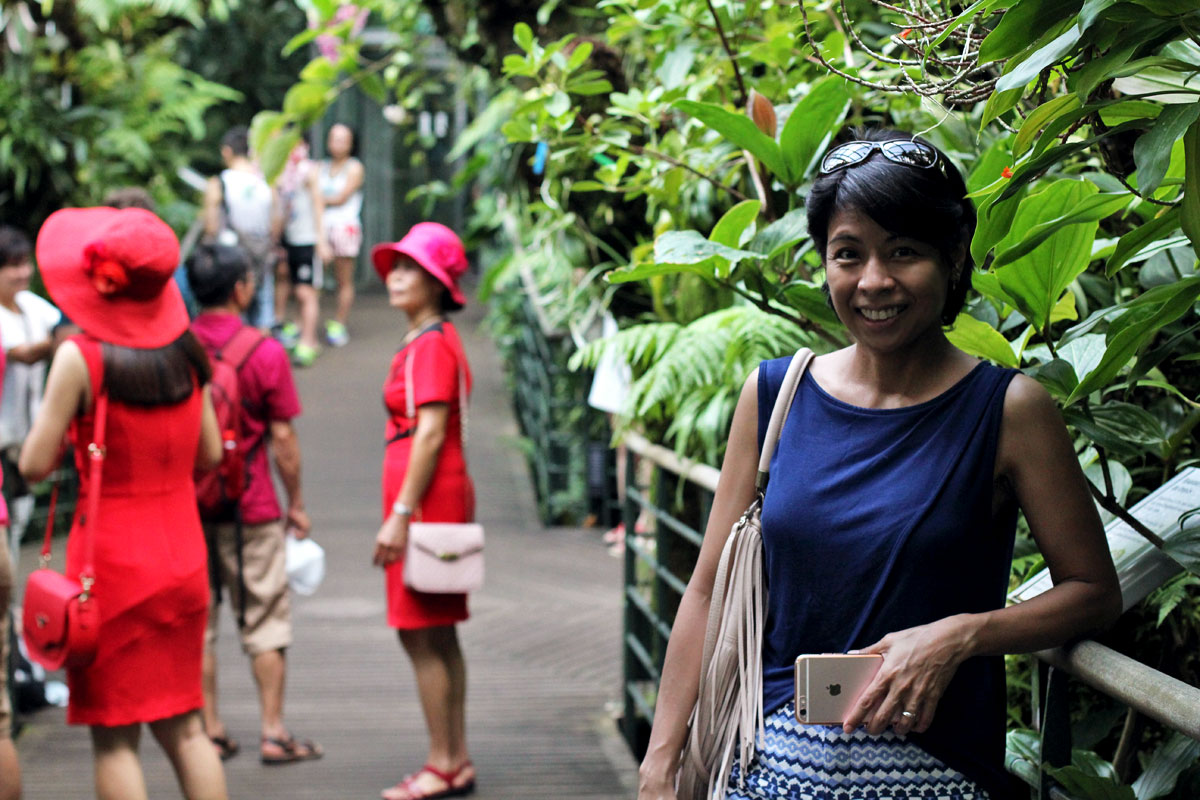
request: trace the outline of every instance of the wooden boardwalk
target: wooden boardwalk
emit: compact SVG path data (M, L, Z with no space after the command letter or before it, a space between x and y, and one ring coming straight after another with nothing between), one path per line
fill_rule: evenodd
M608 556L596 531L542 528L538 522L524 462L513 445L516 434L496 352L478 327L478 308L457 316L476 377L469 458L479 494L479 517L489 532L487 586L472 601L472 619L460 628L469 669L468 730L482 800L583 798L610 800L634 796L635 766L617 733L611 710L620 698L621 562ZM327 549L328 574L318 594L295 600L295 645L290 649L286 720L295 733L321 741L327 751L323 761L267 768L257 762L258 705L249 671L227 615L220 639L222 713L244 751L225 764L232 797L328 800L378 797L379 790L422 763L426 740L410 668L384 618L382 575L368 561L380 514L379 488L383 415L379 391L403 322L379 296L366 296L356 309L350 346L327 354L296 377L306 409L299 426L305 465L304 486L317 540ZM91 796L90 742L86 729L65 726L63 710L47 709L31 715L17 743L24 770L25 800L70 800ZM169 765L147 732L141 747L151 798L179 796ZM36 558L28 544L20 565L27 570Z

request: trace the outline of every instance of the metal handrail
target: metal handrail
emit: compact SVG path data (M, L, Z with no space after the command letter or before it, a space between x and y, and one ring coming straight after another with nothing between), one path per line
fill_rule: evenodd
M1071 646L1038 652L1037 657L1054 667L1069 673L1080 681L1176 731L1200 741L1200 688L1194 687L1094 641L1086 640Z

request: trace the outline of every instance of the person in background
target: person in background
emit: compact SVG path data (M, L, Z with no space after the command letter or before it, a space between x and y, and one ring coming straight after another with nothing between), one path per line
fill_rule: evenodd
M262 336L238 369L238 384L242 408L240 449L245 456L246 489L240 500L241 519L204 520L203 525L212 553L214 595L207 626L204 657L205 729L221 757L229 758L238 752L238 744L230 737L218 712L216 645L220 590L223 586L241 623L239 630L242 645L250 660L260 700L261 720L260 760L265 764L281 764L321 758L320 745L294 738L282 721L286 668L285 654L293 639L285 558L285 534L306 538L311 527L301 492L301 452L292 420L302 412L285 351L275 339ZM255 295L254 272L241 248L201 244L187 260L188 279L203 310L192 323L192 331L213 359L246 327L240 317ZM277 501L266 450L270 450L288 500L285 514Z
M170 227L147 210L102 208L63 209L49 216L38 234L36 256L47 291L84 332L59 346L47 379L45 400L21 451L20 470L27 479L40 480L57 465L65 434L74 447L77 469L84 476L90 469L87 443L94 441L98 396L107 395L105 455L97 519L87 521L96 598L100 616L99 646L90 665L68 668L68 723L91 727L96 796L102 800L146 800L147 790L137 749L145 722L174 767L182 793L189 800L226 800L224 772L202 725L201 661L209 595L206 548L196 507L193 469L214 467L222 455L221 438L206 387L212 373L206 353L188 329L188 315L172 277L179 260L179 243ZM87 506L88 481L82 481L75 520L66 549L66 574L78 575L88 554L80 535L81 513Z
M4 498L0 495L0 534L3 538L0 544L0 800L18 800L21 794L21 776L19 763L12 735L13 722L9 683L10 671L9 649L14 578L13 561L9 553L7 529L9 522L8 508ZM4 349L0 346L0 376L4 374L5 364Z
M375 539L373 561L386 571L387 617L412 663L429 737L429 749L425 765L381 793L384 800L414 800L465 795L475 788L476 774L467 750L465 722L466 669L455 626L467 618L467 597L462 594L433 594L417 592L404 585L403 572L409 522L415 517L425 522L466 522L474 519L474 490L466 468L463 425L472 380L461 340L447 313L462 308L466 301L458 282L468 265L461 241L448 227L430 221L416 224L399 242L377 244L371 255L376 270L386 283L390 305L405 314L405 333L384 385L384 404L388 413L383 479L383 522Z
M1043 386L1021 373L982 362L955 347L945 334L964 306L973 271L969 246L977 220L961 174L942 152L912 134L868 128L826 152L806 202L808 227L823 267L830 304L854 341L849 347L817 356L799 382L774 456L762 506L763 581L768 598L760 661L765 731L749 764L735 758L723 796L731 800L789 797L936 797L948 800L1008 800L1019 795L1005 767L1005 655L1055 647L1109 625L1121 613L1121 592L1097 512L1059 410ZM732 421L725 459L700 553L670 636L648 748L640 769L639 800L672 800L688 721L697 696L706 620L720 555L732 527L756 496L757 463L770 416L792 357L764 361L745 381ZM803 725L796 721L794 667L798 655L857 652L881 656L877 673L838 725ZM1055 584L1041 596L1005 607L1018 511L1022 511Z
M104 206L120 209L127 208L138 208L157 213L156 204L147 190L141 187L131 186L112 190L106 194L103 202Z
M209 179L204 196L203 215L205 241L239 245L250 254L256 273L258 291L247 312L247 321L264 332L270 331L275 324L274 274L280 230L282 222L277 195L264 179L257 165L251 158L247 128L237 125L223 136L220 152L226 168L218 175Z
M47 365L55 349L54 330L63 317L54 305L29 290L33 270L30 241L23 232L8 226L0 226L0 336L7 360L0 403L0 467L4 472L3 495L9 507L11 548L15 565L19 546L33 509L34 499L29 487L17 468L19 451L30 429L42 400Z
M276 274L276 319L285 320L288 295L294 293L298 308L300 324L285 322L280 326L280 341L292 350L292 363L301 367L310 366L319 354L317 331L319 308L318 284L321 265L332 260L323 218L324 200L320 188L317 164L308 157L308 144L302 140L295 146L278 184L286 219L283 234L283 244L286 256Z
M325 336L330 345L340 348L349 342L348 320L355 297L354 274L363 236L361 218L363 198L362 190L365 173L362 163L354 157L355 135L346 124L337 123L330 128L327 138L327 150L330 157L320 162L319 183L324 202L323 222L327 240L332 252L334 273L337 284L337 302L335 318L325 322Z

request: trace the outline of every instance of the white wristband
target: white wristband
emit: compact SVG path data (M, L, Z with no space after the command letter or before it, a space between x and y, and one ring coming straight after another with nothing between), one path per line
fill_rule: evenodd
M406 505L397 498L392 507L392 512L398 515L406 517L411 517L413 514L413 509Z

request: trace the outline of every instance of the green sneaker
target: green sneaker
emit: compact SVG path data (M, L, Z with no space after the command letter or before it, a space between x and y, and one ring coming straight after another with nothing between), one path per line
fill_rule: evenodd
M272 332L284 348L290 351L297 347L300 333L299 327L293 322L287 322L276 328L278 329Z
M327 342L334 347L342 347L349 343L349 336L346 327L341 323L335 320L327 320L325 324L325 337Z
M320 354L320 348L309 346L302 344L297 344L292 353L291 361L293 365L303 368L310 367Z

